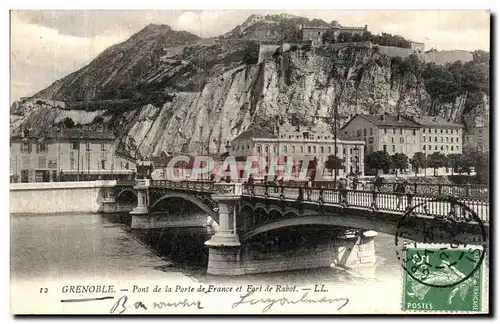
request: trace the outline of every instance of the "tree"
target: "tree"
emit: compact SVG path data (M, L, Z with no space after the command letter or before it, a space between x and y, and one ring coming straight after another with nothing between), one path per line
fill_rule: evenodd
M476 156L474 166L476 174L476 178L482 183L488 184L489 178L489 157L488 153L482 152L476 152Z
M448 166L452 168L452 174L455 172L460 172L461 167L462 169L462 164L465 162L464 158L462 154L449 154L447 157L448 162Z
M348 32L340 32L337 38L338 43L339 42L351 42L353 37L353 34Z
M393 167L393 162L390 156L387 152L379 151L375 152L373 152L369 154L366 158L366 162L365 162L368 168L378 170L383 170L384 173L389 173L389 172Z
M413 157L410 161L410 162L412 166L415 170L415 175L417 175L419 171L420 168L425 168L427 164L427 159L425 154L421 152L416 152Z
M74 127L75 125L75 124L71 117L67 117L63 119L62 122L65 127L66 128L70 129Z
M402 173L402 171L408 168L408 157L403 153L397 153L392 156L391 157L393 166L396 171L396 176L399 169Z
M330 169L330 177L332 174L334 169L340 169L343 167L344 159L342 159L333 155L329 155L326 162L325 161L325 166L329 171Z
M104 120L102 116L97 116L94 118L92 123L95 124L101 124L105 121Z
M443 167L447 165L446 157L443 153L435 152L428 156L428 166L434 169L434 176L437 176L436 172L438 168Z

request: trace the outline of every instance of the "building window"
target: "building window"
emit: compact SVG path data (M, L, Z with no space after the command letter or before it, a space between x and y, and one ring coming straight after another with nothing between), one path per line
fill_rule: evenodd
M331 153L332 152L332 148L330 145L328 148L328 153Z
M443 133L443 129L440 129L440 133Z
M387 130L388 129L384 128L384 134L387 134Z
M416 130L414 128L412 132L415 137L416 134Z
M363 132L363 135L366 136L367 136L367 129L365 128Z
M394 137L391 137L391 143L394 143Z
M395 145L392 145L392 152L395 152Z
M101 151L106 151L106 144L105 143L101 143Z
M322 145L320 148L320 153L323 154L324 152L324 148Z
M357 137L361 137L361 130L359 129L356 130L356 135Z
M72 142L71 145L71 149L74 150L79 150L80 143L78 142Z
M295 147L293 144L292 147L291 145L292 153L295 153Z
M428 150L432 150L432 146L430 145L428 145Z
M425 133L425 128L423 128L423 133Z
M396 133L396 129L394 127L393 129L393 135L397 134Z
M304 146L301 145L300 148L301 153L304 153Z
M273 153L276 153L276 146L273 146Z
M92 143L88 142L86 144L86 149L87 151L91 151L91 144Z
M438 146L436 144L434 149L437 151L438 150Z
M70 152L70 169L73 170L75 169L75 161L74 152Z
M370 128L370 135L373 135L373 128Z
M24 143L21 143L21 152L28 153L30 150L30 144L26 142L22 142Z
M311 153L311 146L308 146L307 149L307 153Z
M441 145L441 151L445 150L444 149L443 145Z
M427 149L426 148L425 144L424 146L423 144L423 150Z
M261 146L259 146L261 145L257 146L257 152L259 156L261 153Z
M443 143L443 137L441 136L440 138L440 142Z
M458 148L458 144L457 147L457 152L459 149Z
M423 137L423 142L427 141L426 140L426 137L424 135Z
M437 144L438 140L437 136L435 136L435 137L435 141Z
M47 151L47 145L43 142L39 142L38 144L37 142L36 152L39 153L46 153Z
M268 155L269 151L269 146L266 145L265 148L265 155Z
M447 128L445 132L446 132L447 135L448 133L448 129Z
M450 149L449 148L448 144L447 146L446 144L446 150Z
M386 152L387 152L387 146L385 145L383 145L383 151Z
M400 135L404 134L403 133L403 129L401 127L400 129Z
M453 151L453 146L451 146L451 151Z
M404 139L402 136L400 139L400 144L404 144Z
M451 143L455 142L454 141L454 138L452 136L451 138Z
M344 147L342 151L343 151L343 154L345 157L346 153L346 148Z
M45 169L47 166L46 160L46 156L39 156L38 162L39 162L38 168L43 169Z
M103 170L106 169L106 161L105 160L101 160L101 167Z
M287 145L285 145L284 148L284 153L287 153Z
M316 146L313 146L313 153L316 154Z

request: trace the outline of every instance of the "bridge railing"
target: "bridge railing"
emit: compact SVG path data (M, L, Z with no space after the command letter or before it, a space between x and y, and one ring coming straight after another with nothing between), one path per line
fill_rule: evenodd
M242 195L242 185L239 183L217 183L205 181L180 181L158 180L151 180L150 187L155 188L192 191L211 193L227 194Z
M488 186L484 185L468 185L446 184L425 184L409 183L405 186L407 194L408 193L423 195L440 196L447 195L445 196L463 197L480 199L489 200L489 193ZM380 191L387 192L392 192L396 183L392 182L386 182L381 186ZM373 183L369 183L367 190L373 190Z
M128 180L122 179L120 180L116 180L116 185L119 186L130 186L132 187L136 185L136 180Z
M467 213L467 209L462 209L451 200L446 200L446 196L442 196L439 200L433 195L415 195L411 193L396 193L372 191L329 189L321 188L291 187L257 184L252 186L245 183L243 194L268 199L283 199L302 202L337 205L345 207L350 207L402 213L404 213L414 206L413 212L420 215L427 216L447 216L454 215L458 218L465 213ZM485 222L489 222L489 202L483 199L462 197L455 200L465 205L476 214L478 218Z

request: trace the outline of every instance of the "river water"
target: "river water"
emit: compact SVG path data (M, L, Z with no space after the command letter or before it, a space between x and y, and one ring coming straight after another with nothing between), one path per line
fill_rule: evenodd
M166 274L208 279L210 276L205 273L208 257L208 250L203 244L214 233L210 228L204 227L170 228L159 230L129 230L130 217L125 215L70 214L37 215L11 215L11 278L17 281L37 279L49 279L62 280L83 277L115 278L121 276L134 277L149 276L160 277ZM284 280L289 281L295 278L301 282L322 280L346 282L364 280L337 269L319 269L255 275L238 277L238 281L255 279ZM377 261L376 270L376 279L401 272L401 267L396 256L393 236L380 233L375 240Z
M148 281L152 284L194 286L215 284L228 286L269 284L296 285L300 287L323 285L327 286L332 296L349 298L349 308L344 309L348 313L401 313L403 269L397 257L394 236L381 233L375 238L376 266L369 271L348 271L336 268L329 268L226 277L206 275L208 252L203 243L213 235L211 228L203 227L168 228L160 230L130 230L130 215L71 214L31 215L11 215L10 233L11 300L22 313L37 313L41 310L50 313L107 313L113 304L70 303L66 306L56 302L63 298L56 294L52 299L39 294L39 289L48 286L53 294L64 285L77 284L112 284L129 289L135 284ZM231 309L230 305L235 300L224 300L222 295L207 296L203 301L206 310L214 312L238 311L254 313L255 307ZM289 305L278 309L290 313L299 312L302 310ZM37 304L26 304L27 296L38 296ZM317 312L331 312L317 304ZM186 294L185 298L199 298L194 294ZM238 294L226 296L238 299ZM190 312L188 308L178 311ZM45 307L38 304L45 301ZM224 310L219 304L224 303ZM151 299L156 295L148 295Z

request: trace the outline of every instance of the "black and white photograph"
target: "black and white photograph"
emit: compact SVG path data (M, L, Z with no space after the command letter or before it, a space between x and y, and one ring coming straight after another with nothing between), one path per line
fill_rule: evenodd
M490 162L490 85L490 40L492 13L487 10L283 10L260 9L134 10L10 10L10 19L10 217L10 314L111 315L295 315L388 315L455 314L482 315L490 313Z

